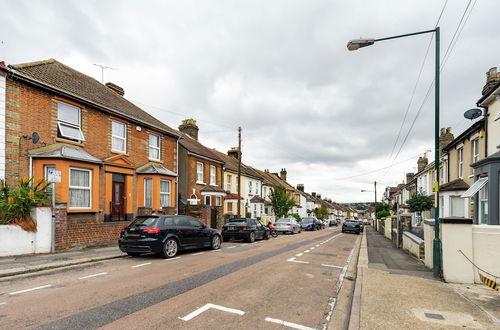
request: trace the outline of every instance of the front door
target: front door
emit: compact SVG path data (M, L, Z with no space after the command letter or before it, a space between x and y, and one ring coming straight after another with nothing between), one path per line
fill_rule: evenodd
M125 220L125 180L124 175L118 174L113 174L112 189L111 212L111 219L114 221L118 221Z

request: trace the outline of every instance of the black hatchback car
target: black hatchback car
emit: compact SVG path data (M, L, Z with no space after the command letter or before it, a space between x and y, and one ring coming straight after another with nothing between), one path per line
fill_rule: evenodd
M358 234L360 234L362 231L361 226L358 221L359 220L345 220L342 226L342 233L347 232L352 232Z
M193 217L180 215L176 216L161 215L157 216L139 217L122 230L118 241L120 250L132 256L147 253L155 253L164 258L170 258L175 257L179 250L195 248L209 247L215 250L220 248L222 239L220 230L208 228L202 223Z
M269 239L270 235L270 230L265 226L260 223L257 219L241 218L233 218L227 223L222 226L222 237L224 242L228 242L231 238L236 239L244 239L248 242L253 243L257 239Z

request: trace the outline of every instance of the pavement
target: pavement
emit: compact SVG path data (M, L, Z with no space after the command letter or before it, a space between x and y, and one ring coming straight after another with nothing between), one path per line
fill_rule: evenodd
M27 255L11 257L0 257L0 277L4 277L47 270L81 264L109 259L117 258L126 256L126 254L120 251L117 245L95 248L77 251L63 252L47 254Z
M366 226L363 234L358 261L358 269L349 325L349 329L453 329L464 328L487 329L500 329L500 294L483 285L475 284L450 284L434 278L432 272L426 268L423 264L401 250L395 248L387 238L373 230L370 226Z

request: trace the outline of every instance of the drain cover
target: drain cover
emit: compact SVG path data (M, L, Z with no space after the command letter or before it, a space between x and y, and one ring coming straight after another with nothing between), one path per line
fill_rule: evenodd
M429 313L424 313L427 318L440 320L444 320L446 319L442 316L444 315L439 314Z

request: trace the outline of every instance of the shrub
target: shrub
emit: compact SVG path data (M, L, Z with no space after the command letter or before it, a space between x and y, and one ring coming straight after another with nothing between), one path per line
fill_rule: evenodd
M299 214L293 213L288 215L288 216L295 218L297 222L301 222L302 219L301 218Z
M36 223L31 217L31 210L33 206L40 205L46 205L50 204L49 183L45 180L39 180L36 184L32 184L33 179L30 179L24 176L17 185L10 185L0 179L0 225L5 224L13 224L18 225L24 229L30 231L36 231Z

